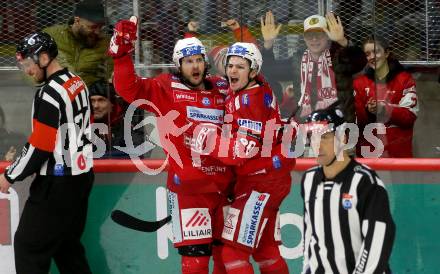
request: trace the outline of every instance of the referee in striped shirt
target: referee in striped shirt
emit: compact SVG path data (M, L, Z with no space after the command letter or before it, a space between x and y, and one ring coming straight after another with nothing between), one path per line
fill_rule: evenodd
M355 161L342 149L348 138L345 130L335 130L340 126L344 127L345 122L343 113L335 104L326 109L313 112L308 118L308 129L312 136L312 145L317 156L317 161L319 165L306 171L302 178L301 187L301 192L304 202L304 255L303 274L338 273L344 274L353 273L391 273L388 262L392 249L395 232L395 226L390 212L388 197L384 184L373 170Z
M91 137L90 107L86 85L79 77L60 65L57 60L58 48L51 35L36 31L18 42L16 54L17 66L37 83L38 87L32 105L32 132L19 157L9 166L4 174L0 174L0 192L7 193L12 184L35 174L14 237L14 256L17 274L48 274L53 259L60 273L73 273L90 274L91 272L81 240L87 218L88 202L94 179Z

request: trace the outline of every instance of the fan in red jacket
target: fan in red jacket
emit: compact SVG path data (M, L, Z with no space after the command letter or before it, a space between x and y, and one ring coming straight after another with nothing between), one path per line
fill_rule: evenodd
M114 83L116 91L128 102L133 102L139 99L148 99L147 105L143 105L145 109L156 114L158 131L161 143L166 153L169 164L167 186L169 190L169 197L172 219L174 244L182 258L182 273L208 273L209 259L212 252L213 238L220 238L223 225L222 207L225 203L229 185L232 180L232 170L220 161L209 156L201 156L196 160L192 159L191 151L196 144L192 137L192 126L202 123L219 127L223 124L224 108L224 95L222 91L226 92L228 84L224 79L213 77L206 77L207 64L205 48L197 38L188 38L177 41L173 54L173 61L179 70L179 74L163 74L153 78L141 78L136 75L130 54L133 49L132 43L136 38L136 18L132 17L130 21L124 20L117 23L115 27L115 33L109 48L109 54L114 57Z
M210 153L225 163L234 166L234 170L237 175L233 193L233 201L226 215L222 236L222 240L225 244L222 251L222 256L225 267L226 273L254 273L249 258L251 254L259 266L261 273L288 273L288 268L279 251L280 235L278 213L280 204L290 191L291 183L290 171L295 161L285 157L281 151L281 145L277 141L278 131L281 126L281 122L278 105L271 89L261 76L257 76L262 64L261 54L256 46L251 43L236 43L229 48L227 53L226 72L230 86L229 92L225 102L226 110L225 123L230 123L231 129L229 133L222 132L221 136L210 135L214 130L205 127L195 130L198 134L197 141L205 144L203 153ZM216 142L212 141L212 136L216 136Z
M354 81L355 99L357 122L360 129L360 137L357 148L357 152L358 156L368 157L373 150L380 149L382 143L384 147L382 157L413 157L412 142L414 124L417 118L417 114L419 109L414 79L392 55L386 42L381 38L376 36L368 39L364 42L363 47L365 53L368 61L368 65L365 73L357 77ZM372 131L375 136L369 136L363 129L370 123L383 123L386 129L386 134L381 134L374 130ZM366 148L362 149L362 146L366 146Z

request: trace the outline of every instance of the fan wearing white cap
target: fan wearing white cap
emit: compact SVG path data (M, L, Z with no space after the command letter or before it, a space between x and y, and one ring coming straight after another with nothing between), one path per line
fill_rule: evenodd
M277 81L293 81L293 87L294 91L287 102L295 101L296 105L291 106L289 115L293 116L299 121L303 121L314 110L326 108L338 99L342 101L344 105L353 105L352 84L352 75L362 70L366 63L361 49L351 44L344 34L344 29L340 18L332 13L327 13L325 17L320 15L314 15L307 17L304 21L304 31L303 36L307 49L303 52L298 51L290 59L282 60L275 60L272 48L281 28L281 24L277 25L273 14L269 11L264 19L261 19L261 29L264 40L264 47L262 54L266 64L263 72L271 83ZM354 121L354 107L344 108L348 121ZM282 102L281 107L284 107Z

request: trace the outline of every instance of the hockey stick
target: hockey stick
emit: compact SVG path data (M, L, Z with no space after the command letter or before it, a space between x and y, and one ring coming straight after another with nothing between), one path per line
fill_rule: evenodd
M111 215L111 219L118 224L127 228L143 232L154 232L156 231L166 224L171 220L171 215L168 216L161 220L155 221L145 221L132 216L127 213L120 210L114 210Z

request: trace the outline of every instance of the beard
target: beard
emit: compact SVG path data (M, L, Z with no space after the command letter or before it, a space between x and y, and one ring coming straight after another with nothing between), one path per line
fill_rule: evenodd
M86 48L94 48L97 44L100 38L98 34L97 36L94 32L87 32L82 25L75 36L78 41Z

